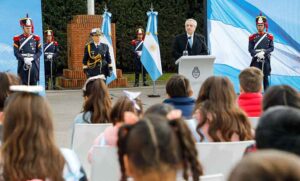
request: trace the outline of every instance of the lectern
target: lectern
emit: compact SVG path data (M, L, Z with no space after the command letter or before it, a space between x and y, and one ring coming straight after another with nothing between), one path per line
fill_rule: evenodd
M178 73L179 74L184 76L189 79L193 92L193 96L195 99L198 95L200 88L200 87L205 80L209 77L213 75L213 66L215 58L215 56L209 55L197 55L195 56L183 56L178 59L175 63L175 64L179 64Z

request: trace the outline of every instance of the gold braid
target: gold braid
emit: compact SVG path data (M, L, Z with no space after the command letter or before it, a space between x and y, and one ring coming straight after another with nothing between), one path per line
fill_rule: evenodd
M95 67L97 63L102 61L102 57L101 54L97 54L96 56L92 56L91 53L91 47L89 43L88 46L88 52L90 59L96 60L95 61L91 63L90 61L87 62L87 66L92 69L95 68Z

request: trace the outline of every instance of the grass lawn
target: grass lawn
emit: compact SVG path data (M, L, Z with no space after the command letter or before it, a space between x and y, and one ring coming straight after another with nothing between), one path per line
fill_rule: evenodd
M170 77L176 73L163 73L163 74L156 82L159 84L165 84ZM134 83L135 79L135 74L133 73L124 73L123 76L126 77L127 77L128 83ZM152 81L149 75L147 73L147 81L150 85L152 82ZM140 76L139 81L142 82L142 76L140 73Z

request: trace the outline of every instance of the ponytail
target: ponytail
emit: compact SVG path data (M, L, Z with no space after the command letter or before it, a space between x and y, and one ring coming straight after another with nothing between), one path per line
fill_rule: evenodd
M199 161L198 160L198 154L196 149L195 142L189 129L182 119L177 119L169 121L169 125L173 128L178 139L180 148L181 148L181 152L183 165L183 178L188 181L188 167L190 167L194 181L198 181L200 176L203 175L203 169Z

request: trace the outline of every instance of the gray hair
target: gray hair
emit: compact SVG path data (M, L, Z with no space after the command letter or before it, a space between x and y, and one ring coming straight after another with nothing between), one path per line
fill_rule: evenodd
M197 21L195 19L189 18L191 19L187 19L185 22L185 26L187 23L188 22L192 22L195 26L196 28L197 26Z

